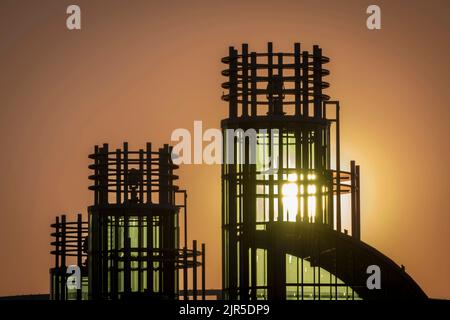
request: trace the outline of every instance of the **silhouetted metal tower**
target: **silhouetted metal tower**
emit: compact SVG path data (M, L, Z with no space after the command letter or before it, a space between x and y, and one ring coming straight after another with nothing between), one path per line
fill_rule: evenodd
M231 46L228 56L221 60L229 67L221 73L229 79L221 85L227 91L221 98L229 103L229 117L221 122L225 137L224 158L230 160L222 166L223 287L225 297L231 299L282 299L291 298L304 299L326 297L318 274L323 271L316 260L322 258L319 251L317 257L303 256L293 256L281 241L279 236L296 224L298 230L311 224L342 232L341 194L351 193L352 237L360 240L360 201L359 168L352 160L350 173L342 171L340 161L339 102L333 101L323 92L329 85L324 79L330 72L323 67L329 60L318 46L314 46L312 52L302 51L299 43L294 44L294 51L289 53L273 51L272 43L268 43L267 52L250 52L247 44L243 44L240 52ZM348 286L353 284L341 284L334 273L327 272L326 295L328 299L347 298L356 296ZM296 259L296 268L307 264L315 278L307 282L302 268L296 271L295 280L287 279L292 275L285 260ZM335 124L335 170L331 167L332 123ZM301 232L292 232L293 243L301 245ZM269 172L266 162L270 158L276 170ZM231 129L238 132L231 138L226 132ZM252 141L251 130L256 131L256 138ZM239 157L244 153L244 163L239 163ZM256 158L252 164L252 153ZM346 289L346 293L337 291Z
M94 183L88 188L94 192L94 204L88 208L89 222L88 242L86 246L87 257L85 266L88 285L89 299L126 299L131 298L178 299L180 295L179 282L179 272L182 272L183 299L205 297L205 244L198 250L195 239L192 249L187 249L186 201L187 195L185 190L180 190L174 182L179 177L173 173L178 167L171 162L171 148L167 145L153 152L150 144L143 150L132 151L128 149L128 143L124 143L123 148L110 151L108 144L95 148L95 152L88 157L94 161L89 167L94 172L89 178ZM68 244L67 224L63 216L63 222L52 226L58 229L54 234L58 239L53 243L58 248L52 252L65 258ZM58 281L59 290L55 290L53 297L57 299L67 299L65 284L67 263L64 259L56 264L54 273L62 276ZM75 245L78 251L77 266L85 255L80 256L80 236ZM192 269L192 291L188 286L188 269ZM198 281L197 270L201 266L201 289L196 288ZM180 228L179 218L181 212L185 224ZM180 229L183 230L183 247L180 246ZM83 235L87 234L86 223L82 223Z
M55 300L85 300L88 296L88 272L86 263L87 253L87 245L86 241L88 234L88 222L82 220L82 215L78 213L76 221L71 222L66 220L66 214L56 218L56 222L50 225L53 230L50 236L54 239L51 243L52 248L51 253L54 257L54 265L50 270L50 299ZM72 290L68 289L66 283L69 275L67 273L69 265L75 265L79 267L80 273L80 289L76 289Z

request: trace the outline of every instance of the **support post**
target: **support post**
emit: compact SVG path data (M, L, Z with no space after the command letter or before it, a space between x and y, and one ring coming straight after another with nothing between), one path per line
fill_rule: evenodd
M340 174L341 174L340 167L340 107L339 102L336 102L336 182L337 186L336 193L336 217L337 231L341 233L341 194L340 189L341 185Z
M206 263L205 259L206 255L205 248L205 243L202 243L201 248L202 259L201 274L202 278L201 281L202 299L202 300L206 300L205 293L205 271Z
M82 215L78 213L77 218L77 265L82 271L82 226L83 228L82 221ZM82 300L82 291L81 286L80 289L77 289L77 300ZM80 286L82 285L82 273L81 271L80 278L80 282L81 280Z
M360 216L361 218L360 209L360 167L358 164L356 167L356 217L357 233L356 233L358 241L359 240L361 240L361 225Z
M356 173L355 162L353 159L350 166L351 168L351 227L352 237L357 238L357 230L356 211L356 191L357 193L356 186Z
M194 301L197 300L197 241L195 240L193 240L193 299Z
M183 249L183 266L184 264L183 271L183 299L185 300L189 300L188 289L188 266L187 268L188 261L187 254L188 254L186 245Z

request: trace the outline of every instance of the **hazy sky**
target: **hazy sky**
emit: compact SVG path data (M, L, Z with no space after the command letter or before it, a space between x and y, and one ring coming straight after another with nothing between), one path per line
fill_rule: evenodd
M1 0L0 5L0 158L0 295L47 293L49 289L50 246L49 225L57 214L66 213L72 218L93 202L88 188L88 155L96 144L107 142L114 148L127 140L132 148L142 148L148 140L157 146L170 141L170 133L177 128L192 128L194 120L202 120L205 128L218 127L227 112L227 104L221 101L221 57L227 55L229 46L248 42L251 50L265 50L267 41L273 41L275 50L292 50L293 42L300 42L305 49L317 44L323 47L323 53L331 58L328 94L342 102L342 162L345 169L353 158L361 165L362 185L362 239L402 265L431 297L450 298L450 207L449 92L448 85L450 81L449 58L450 3L446 1L243 1L91 1L33 1ZM220 167L192 165L180 169L181 185L188 189L190 238L207 243L207 287L219 288L221 276L220 217ZM80 5L82 13L82 31L67 31L65 23L67 6L74 3ZM382 30L370 32L365 25L367 5L379 4L382 11Z

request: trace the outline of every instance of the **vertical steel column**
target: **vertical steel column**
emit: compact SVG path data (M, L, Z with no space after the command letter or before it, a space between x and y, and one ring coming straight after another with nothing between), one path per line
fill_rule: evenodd
M66 215L62 215L61 228L61 279L60 286L61 296L61 300L66 300L66 274L67 270L66 261L66 240L67 242L66 234L67 230L66 229Z
M255 52L250 53L250 60L251 80L251 115L252 117L256 117L258 112L257 111L257 80L256 82L257 74L257 57Z
M278 78L279 76L280 81L283 86L280 88L280 92L277 94L278 96L276 101L274 101L274 114L279 115L284 115L283 100L284 93L282 92L284 88L283 69L283 53L278 53L277 56Z
M337 221L337 226L336 228L339 232L341 227L340 222L341 222L340 215L341 217L340 205L341 201L340 192L340 157L339 134L339 101L323 101L323 118L327 120L336 122L336 169L336 175L335 177L333 171L329 171L330 176L326 177L327 181L328 195L328 219L327 224L334 230L334 222ZM326 128L326 136L324 137L326 142L325 155L326 166L325 167L327 171L331 169L331 147L330 124L328 124ZM335 106L336 115L336 119L327 119L327 109L329 104ZM334 219L334 186L336 185L336 215L336 219ZM337 183L335 185L335 178Z
M294 46L294 65L295 87L295 115L300 117L301 113L301 79L300 75L301 69L300 59L301 51L300 43L295 43Z
M118 299L119 279L118 280L119 268L119 225L120 219L118 215L114 215L116 216L110 218L113 225L110 226L111 230L114 230L114 248L112 251L113 259L113 263L111 275L111 290L110 295L112 299ZM116 149L116 199L117 204L122 204L122 154L120 149Z
M309 117L309 99L308 95L309 91L309 86L308 82L309 78L309 55L307 51L303 51L302 54L301 70L302 90L302 113L303 117Z
M160 281L160 285L161 291L170 296L174 294L174 279L173 256L169 251L173 249L174 225L174 212L170 210L161 216L160 234L162 253L162 281ZM159 149L160 150L159 161L159 204L163 205L167 205L171 204L171 193L170 183L171 171L169 161L169 157L170 157L168 145L164 145L164 147Z
M131 256L131 240L128 236L124 238L124 290L125 296L127 296L132 292L131 283L131 268L130 264Z
M273 78L273 46L271 42L269 42L268 45L268 84ZM269 103L268 108L268 114L273 114L273 90L269 90L268 95L268 99Z
M82 271L82 256L83 252L82 251L83 247L82 246L82 230L83 226L82 219L82 215L78 213L77 218L77 265ZM82 278L82 273L81 271L80 277L81 285L80 289L77 289L77 300L82 300L82 282L83 276Z
M321 107L322 109L322 74L321 76L322 70L322 63L321 61L322 57L322 53L320 47L314 44L313 49L313 71L314 69L313 78L314 110L314 118L322 118Z
M327 131L327 157L328 161L327 166L327 171L331 173L330 174L328 178L329 179L327 184L328 192L328 224L332 230L333 228L334 230L334 203L333 199L334 195L334 188L333 183L334 185L333 173L329 171L331 171L331 141L330 130L331 132L330 126L328 126Z
M101 263L101 268L100 266L101 274L100 281L102 282L100 287L101 293L101 298L108 298L108 258L109 260L108 251L108 238L109 216L105 214L102 211L96 212L98 217L99 225L98 229L100 234L100 243L98 247ZM101 186L102 184L100 199L102 205L109 204L108 191L108 175L109 167L108 169L109 148L108 144L103 144L101 151L101 163L100 167L101 173L100 172Z
M352 237L357 238L357 231L356 212L356 191L357 193L356 186L356 173L355 162L353 159L350 163L351 171L351 225Z
M238 96L237 98L238 91L237 86L238 88L238 84L237 69L238 68L237 61L237 51L233 47L229 47L230 70L229 80L230 84L229 95L229 112L230 118L237 118L237 108L238 102L237 104Z
M358 165L357 164L355 174L356 172L356 219L356 223L357 229L356 236L358 240L361 240L361 225L360 216L361 218L360 209L360 166Z
M61 280L60 256L60 224L59 217L56 217L55 226L55 259L54 278L55 280L53 288L54 288L55 295L54 299L56 300L60 300L60 294L61 288L60 284Z
M188 234L187 221L187 194L186 190L183 190L184 200L183 198L184 208L184 245L187 249Z
M303 210L303 221L310 222L309 212L308 211L309 204L308 187L307 189L308 183L307 179L310 168L310 160L309 162L310 154L309 150L310 142L310 130L308 126L301 129L302 135L302 147L301 145L302 151L302 157L303 161L302 166L301 175L303 175L303 181L302 181L304 193ZM308 105L307 108L308 111Z
M189 300L188 289L188 267L187 269L188 263L188 255L187 246L184 246L183 249L183 263L185 267L183 269L183 299L185 300Z
M201 278L201 284L202 296L202 300L204 300L206 299L205 294L206 294L205 289L205 285L206 281L205 276L206 260L205 259L206 255L205 248L205 243L202 243L201 248L202 261L201 272L202 273Z
M98 257L99 253L98 242L99 244L98 232L93 230L98 230L99 219L98 214L94 212L89 212L89 218L88 216L89 224L89 247L88 251L89 253L88 257L89 261L88 269L89 285L89 297L92 299L98 299L99 291L99 266L100 262ZM100 180L99 176L100 170L99 171L100 162L99 151L99 147L96 145L94 149L94 206L98 206L100 202Z
M240 256L239 263L240 295L240 299L248 300L249 288L249 243L251 236L253 221L254 221L253 217L254 213L251 209L252 199L252 188L250 182L251 178L249 162L250 156L250 140L246 140L244 135L242 142L244 146L244 164L240 165L242 167L241 174L242 198L242 217L241 224L242 222L241 230L239 254Z
M140 214L138 217L138 228L137 226L138 234L138 291L142 293L143 285L142 269L143 253L144 248L143 245L143 230L144 232L143 223L143 216ZM140 148L139 153L139 177L138 181L139 189L139 196L137 202L140 204L144 203L144 183L143 179L144 167L144 150Z
M228 272L228 282L223 288L228 288L229 294L229 299L233 300L237 299L237 248L237 212L236 197L237 187L236 189L237 181L237 157L236 152L234 152L232 164L226 164L229 169L228 175L229 179L228 184L229 188L228 201L228 221L225 221L224 232L228 234L229 244L228 243L229 253L229 259L223 273ZM233 138L232 142L227 140L227 144L231 143L236 151L237 139Z
M336 182L337 186L336 193L336 215L337 231L341 233L341 194L340 190L341 186L340 167L340 107L339 102L336 102L336 158Z
M248 44L242 44L242 97L242 117L248 117Z
M315 126L314 133L314 169L316 172L316 195L315 193L316 203L315 222L323 223L322 193L321 188L323 181L322 177L323 161L322 134L322 128ZM321 76L322 68L322 55L321 50L316 44L313 48L313 82L314 118L318 119L322 119L322 74Z
M124 197L124 203L127 203L129 199L128 192L129 187L128 182L129 182L128 177L129 170L128 167L128 160L129 156L128 147L128 142L124 142L123 145L123 152L124 158L123 156L124 169L123 167L124 181L123 179L124 185L123 189ZM128 226L129 225L125 226L128 227Z
M123 227L124 241L124 288L125 294L131 293L131 256L130 249L129 224L129 216L128 212L124 212L124 223ZM129 162L129 156L128 143L124 141L123 146L123 158L124 166L123 170L124 176L124 186L123 190L124 194L124 203L128 204L130 199L128 194L129 184L128 174L129 172L128 166Z
M301 201L304 196L300 194L301 186L303 182L301 181L300 177L302 165L302 143L301 139L302 132L300 128L296 128L295 131L295 167L297 174L297 181L296 181L298 193L297 199L297 203L296 222L301 222L302 220L301 211L302 213L302 206L301 208L302 201ZM300 109L300 104L299 106L299 111ZM300 112L299 115L300 117Z
M249 270L251 275L250 281L252 289L250 299L256 300L256 291L257 279L256 274L257 268L256 247L257 247L255 238L256 232L256 195L256 164L248 164L250 170L249 181L251 199L253 199L249 206L251 223L249 225L249 237L248 241L250 249L251 254L250 259L250 263L251 269ZM256 155L256 149L255 152Z
M284 212L282 192L282 180L284 172L283 145L283 136L284 130L281 128L279 128L278 143L278 153L279 163L278 161L279 167L277 173L277 191L278 189L277 198L278 204L277 221L282 221L284 220L284 216L283 214Z
M195 240L193 240L193 300L197 300L197 294L198 296L197 287L197 245L197 241Z
M274 179L273 174L269 174L269 217L269 221L271 222L275 221L274 198ZM267 46L267 54L268 66L267 65L268 82L273 76L273 46L270 41ZM273 163L276 156L272 147L272 141L275 141L272 130L268 131L269 139L268 144L269 142L269 157ZM271 114L270 101L273 101L273 94L272 90L269 90L268 95L268 99L269 103L267 115Z
M147 290L150 294L154 292L153 281L153 258L154 254L153 235L153 213L150 213L147 217L147 236L146 241L147 251L146 255L147 271ZM152 204L152 181L151 183L152 175L152 147L151 143L146 143L146 180L147 184L146 197L146 201L147 205Z

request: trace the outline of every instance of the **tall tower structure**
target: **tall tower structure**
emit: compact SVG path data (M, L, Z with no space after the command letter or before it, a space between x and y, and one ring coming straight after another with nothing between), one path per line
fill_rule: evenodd
M395 292L369 292L366 286L366 264L370 261L389 265L386 272L395 273L401 271L382 259L380 253L367 255L360 239L360 169L352 160L349 171L341 171L339 102L331 100L324 90L330 86L324 79L330 72L323 67L329 62L319 46L314 46L312 52L302 50L299 42L295 44L292 52L275 52L270 42L266 52L251 52L245 43L240 52L232 47L222 61L228 67L221 73L228 79L221 85L226 91L222 98L229 106L229 115L221 124L224 134L224 163L222 167L222 207L223 283L224 297L230 299L294 299L298 300L319 299L352 299L384 297ZM342 227L342 213L341 198L346 194L350 196L351 236ZM334 143L335 156L331 151ZM376 256L385 262L378 261Z

